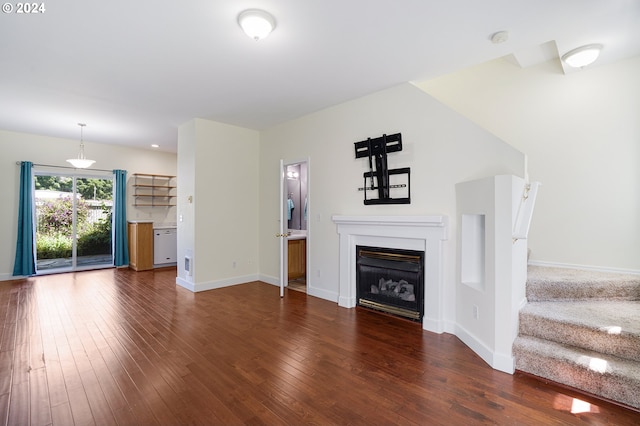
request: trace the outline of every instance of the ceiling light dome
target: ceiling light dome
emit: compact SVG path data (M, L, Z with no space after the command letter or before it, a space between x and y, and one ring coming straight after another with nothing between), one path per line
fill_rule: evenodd
M265 11L257 9L249 9L240 13L238 17L238 23L246 34L255 40L260 40L268 36L272 32L276 25L275 20L272 15Z
M588 45L582 46L568 52L562 56L562 60L567 64L572 67L576 68L580 68L585 67L593 63L598 57L603 47L601 44L592 44Z

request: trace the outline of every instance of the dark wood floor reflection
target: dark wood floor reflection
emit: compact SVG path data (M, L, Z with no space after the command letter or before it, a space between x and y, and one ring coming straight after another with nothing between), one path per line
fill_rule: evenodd
M512 376L491 369L453 335L424 332L417 324L361 310L339 308L336 304L289 290L281 300L278 287L256 282L195 294L175 285L175 269L141 272L110 269L97 271L64 274L0 283L0 315L2 331L0 342L0 417L8 425L109 425L256 424L270 425L479 424L639 424L639 413L553 387L521 375Z

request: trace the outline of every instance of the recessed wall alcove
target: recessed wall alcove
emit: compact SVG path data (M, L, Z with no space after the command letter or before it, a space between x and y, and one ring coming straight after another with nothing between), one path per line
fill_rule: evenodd
M443 266L444 262L443 243L448 237L448 217L442 215L420 216L353 216L333 215L332 220L336 223L339 236L339 292L338 303L340 307L351 308L356 307L356 245L421 251L425 251L424 280L424 315L422 325L425 330L440 333L444 332L443 283Z

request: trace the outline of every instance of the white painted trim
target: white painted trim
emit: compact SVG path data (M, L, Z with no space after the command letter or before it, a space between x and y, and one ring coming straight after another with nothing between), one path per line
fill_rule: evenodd
M600 272L611 273L618 273L625 274L640 275L640 270L625 269L619 268L615 268L599 266L589 266L585 265L571 264L530 260L527 265L546 267L552 267L572 269L585 270Z
M331 220L338 225L379 226L399 226L422 227L430 227L443 228L442 240L448 240L447 232L448 228L448 217L443 215L402 216L360 216L334 215Z
M494 352L472 334L463 327L456 323L456 331L455 335L466 345L471 349L487 363L492 368L509 374L513 374L515 369L515 359L511 354L507 355Z
M338 293L336 292L326 290L308 286L307 284L307 294L311 296L317 297L323 299L337 303L338 301Z
M177 278L176 276L176 284L184 288L193 292L195 291L195 285L192 283L186 280L185 280L178 276Z
M254 281L258 281L259 279L257 274L251 274L253 275L240 276L222 280L211 281L202 283L191 283L179 277L176 277L176 284L193 292L199 292L236 285L243 284Z
M520 302L518 307L518 311L522 310L526 305L528 302L527 298L525 296Z
M6 274L0 274L0 281L5 281L20 280L28 278L28 276L14 276L8 273L4 273Z
M424 277L425 281L424 296L424 315L422 323L423 329L439 334L445 331L444 316L444 256L443 243L448 237L448 217L444 215L404 216L355 216L335 215L331 218L336 225L339 236L339 282L337 303L343 308L352 308L356 306L356 252L355 247L359 245L425 251Z
M504 354L495 352L493 355L493 361L492 368L510 374L514 374L515 368L515 357L510 354Z
M492 365L493 355L492 351L481 341L459 324L456 324L456 330L455 334L464 344L470 348L486 362L490 366Z
M450 334L455 335L456 329L456 322L452 320L446 319L442 321L443 329L443 333L447 333Z
M326 290L313 287L307 285L307 294L311 296L317 297L322 299L338 303L338 293L336 292ZM258 280L274 286L279 286L278 278L265 275L260 275Z
M263 274L259 274L258 276L258 280L275 286L280 286L278 277Z
M426 314L425 314L422 321L422 328L433 333L442 334L445 330L445 324L437 319L428 318Z

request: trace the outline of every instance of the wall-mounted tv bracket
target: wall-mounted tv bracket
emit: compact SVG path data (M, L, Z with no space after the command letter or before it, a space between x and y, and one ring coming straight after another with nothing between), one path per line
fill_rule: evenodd
M363 174L364 182L364 186L358 189L364 191L364 205L381 204L410 204L410 168L388 169L387 156L388 153L397 152L402 150L402 142L401 133L390 135L385 135L373 139L369 138L366 140L355 143L355 154L356 158L368 157L369 161L369 171ZM406 197L394 198L390 197L390 189L406 188ZM394 175L406 175L406 183L391 184L389 178ZM368 199L367 195L368 191L377 191L377 198Z

